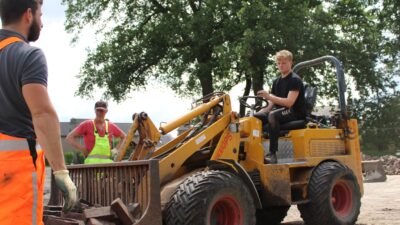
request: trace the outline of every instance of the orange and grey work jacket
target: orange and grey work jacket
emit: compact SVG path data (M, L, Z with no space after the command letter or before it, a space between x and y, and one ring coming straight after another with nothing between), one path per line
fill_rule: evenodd
M34 140L29 141L24 138L15 137L0 133L0 225L29 225L27 224L43 225L42 219L43 213L43 193L45 174L45 164L43 151L39 145L36 145ZM3 48L15 42L22 41L21 39L13 37L0 41L0 53ZM35 153L36 157L32 158Z

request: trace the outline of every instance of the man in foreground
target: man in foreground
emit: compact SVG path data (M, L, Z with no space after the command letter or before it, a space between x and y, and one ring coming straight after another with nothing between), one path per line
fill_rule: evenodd
M0 161L0 225L42 224L43 208L43 193L45 174L45 165L44 156L46 157L54 173L56 184L63 193L65 201L64 210L70 210L76 202L76 188L70 177L65 165L60 136L60 127L57 115L51 102L47 90L47 65L44 53L39 49L31 46L27 43L38 40L42 28L41 15L42 0L0 0L0 14L2 25L0 32Z

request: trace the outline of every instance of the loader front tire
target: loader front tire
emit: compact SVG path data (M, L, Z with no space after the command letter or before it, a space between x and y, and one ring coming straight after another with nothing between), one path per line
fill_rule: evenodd
M360 200L361 196L357 180L351 169L336 162L324 162L317 167L313 172L308 187L308 195L309 203L298 205L301 215L301 216L307 225L318 225L322 224L327 225L354 225L360 212L361 201Z
M167 205L164 213L165 225L213 225L255 225L255 208L252 197L247 187L240 177L228 172L214 170L216 171L203 171L196 173L189 177L182 183L180 184Z

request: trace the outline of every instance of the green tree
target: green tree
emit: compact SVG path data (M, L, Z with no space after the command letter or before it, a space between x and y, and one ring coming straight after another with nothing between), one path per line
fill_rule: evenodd
M242 71L246 71L246 87L245 94L249 93L249 89L252 85L254 93L263 88L265 79L270 87L277 74L272 57L274 53L282 49L287 49L293 52L295 57L295 63L325 55L333 55L341 59L346 69L346 74L353 78L356 89L362 95L369 95L371 91L383 86L383 81L389 77L378 74L375 69L381 56L379 52L382 36L377 21L376 8L369 9L373 3L368 4L353 0L330 3L319 1L281 1L257 0L255 1L246 1L238 15L243 29L243 37L233 44L238 51L240 57L237 64L242 65ZM319 88L319 93L326 98L337 98L336 78L328 66L321 66L313 70L306 70L301 73L305 81Z
M373 11L374 15L378 22L377 26L382 35L379 41L379 47L376 52L379 56L377 65L375 69L376 76L381 77L382 84L369 91L369 94L365 94L355 103L357 114L362 122L360 127L361 141L362 149L368 152L379 152L379 154L389 153L393 153L400 150L400 144L398 140L400 136L400 132L399 128L400 122L400 117L398 114L400 107L400 95L399 91L400 71L400 27L398 22L400 19L400 2L395 0L376 1L372 3L371 11Z
M214 91L214 80L227 76L230 65L225 64L229 57L226 41L234 38L239 35L240 29L236 28L238 24L236 13L241 6L240 1L180 1L176 0L164 1L153 0L149 1L115 1L110 0L102 1L76 1L64 0L63 2L68 6L66 26L67 31L74 32L78 36L81 29L88 24L110 28L102 31L104 39L94 51L89 52L88 57L80 73L81 82L78 93L84 95L88 95L96 85L105 88L107 95L117 100L123 99L126 93L133 89L145 86L151 77L155 77L163 81L178 93L184 94L202 91L203 96Z
M400 94L398 91L397 93L383 96L381 96L379 100L372 98L368 100L359 100L355 102L361 112L360 125L360 130L362 150L369 153L372 152L380 152L380 154L387 153L394 153L400 149L400 142L398 141L400 136L400 117L398 113L400 110Z
M325 55L334 55L343 62L346 74L360 97L358 101L353 101L356 108L356 115L360 118L367 112L371 113L368 123L363 123L363 127L370 128L383 119L380 117L391 104L398 89L400 49L399 2L395 0L374 0L370 1L348 0L329 1L311 0L304 1L290 0L283 1L273 0L232 1L224 0L151 0L147 1L129 0L106 0L100 1L74 0L62 0L67 6L66 30L73 33L78 37L82 28L88 25L97 27L102 40L95 49L90 51L80 73L81 82L78 91L79 95L89 95L96 86L104 88L107 96L121 101L128 92L145 86L149 80L155 78L163 82L179 94L186 95L205 95L215 90L222 91L230 90L236 83L245 82L244 96L250 94L250 89L256 92L266 85L270 86L277 73L272 56L281 49L288 49L294 53L296 63ZM336 78L328 65L316 69L302 71L301 75L306 82L318 87L321 96L332 99L337 98ZM349 96L354 96L349 87Z

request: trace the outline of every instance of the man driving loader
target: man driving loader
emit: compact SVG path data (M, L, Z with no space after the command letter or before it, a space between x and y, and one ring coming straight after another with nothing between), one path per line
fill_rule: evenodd
M278 78L275 79L272 86L271 94L264 90L258 91L257 95L263 98L269 102L269 106L254 114L254 116L262 121L263 125L268 124L268 130L270 139L269 152L266 158L266 162L271 163L277 163L276 153L278 150L278 142L280 130L280 125L291 121L304 119L306 114L306 109L304 93L304 87L302 79L297 74L292 71L293 57L292 53L287 50L282 50L276 53L275 58L276 64L281 74Z

